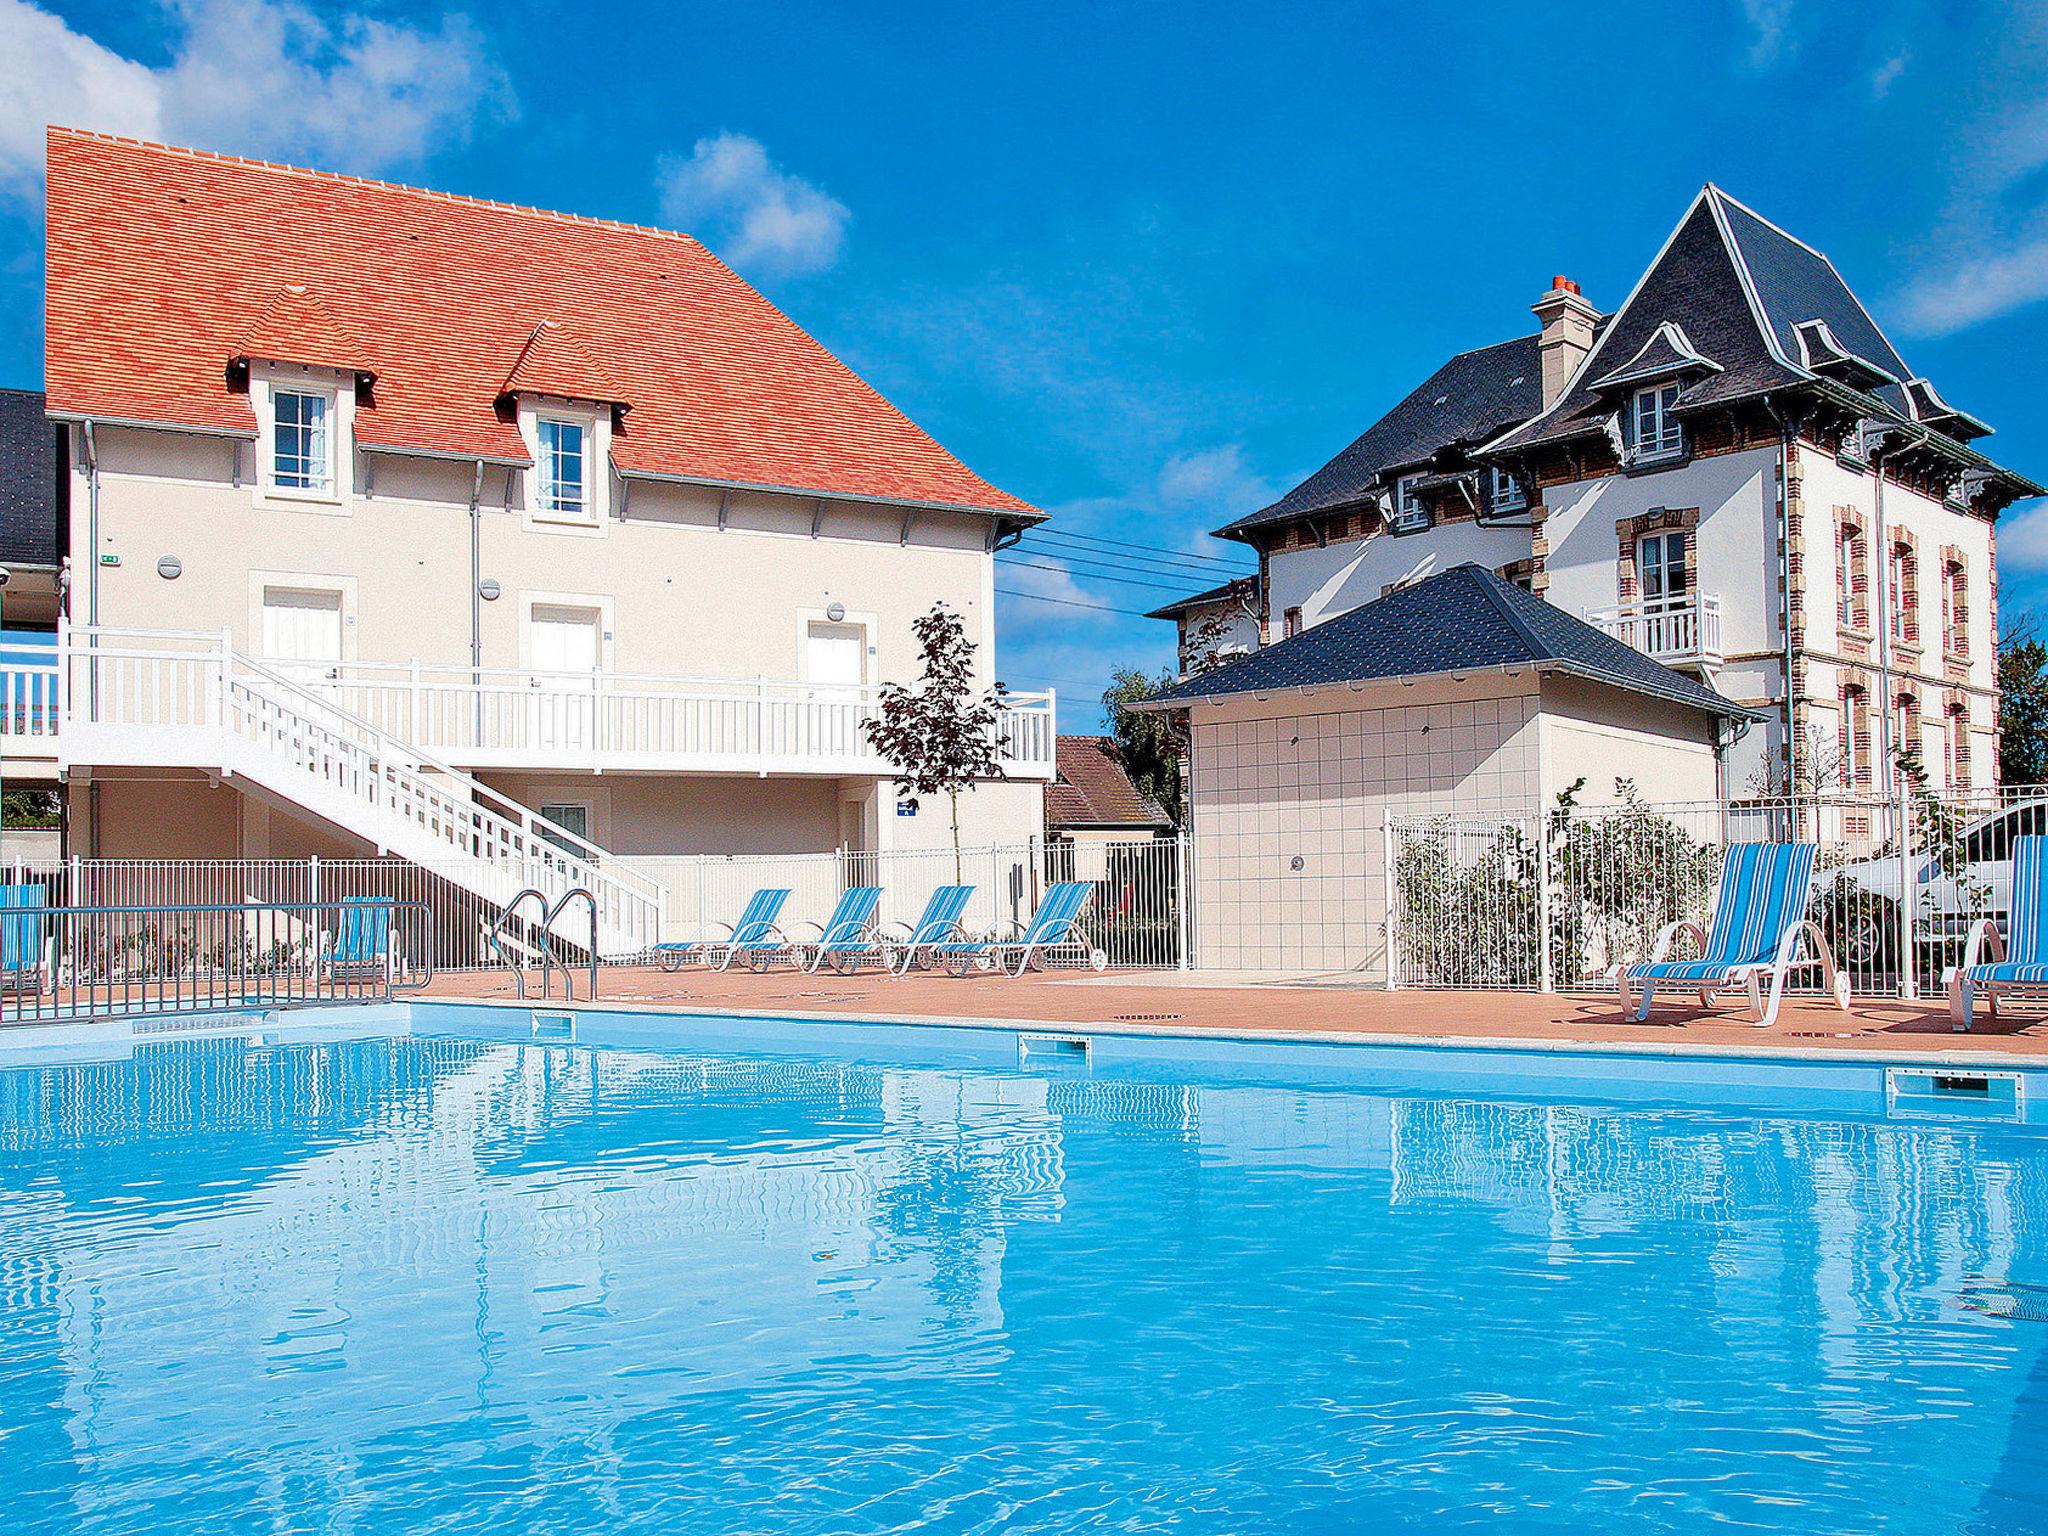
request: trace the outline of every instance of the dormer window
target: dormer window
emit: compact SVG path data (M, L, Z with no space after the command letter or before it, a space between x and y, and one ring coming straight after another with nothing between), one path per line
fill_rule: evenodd
M1675 412L1680 386L1676 383L1666 383L1637 390L1632 397L1626 420L1626 435L1631 462L1640 464L1676 457L1684 451L1683 432Z
M1393 500L1393 530L1398 533L1418 531L1429 527L1429 515L1418 494L1418 488L1423 476L1419 473L1401 476L1396 482Z
M274 388L271 394L272 408L270 483L272 490L327 497L334 492L333 432L334 398L330 393Z
M1523 510L1527 504L1526 494L1520 482L1512 475L1496 467L1491 470L1490 487L1490 504L1493 511L1500 513Z
M539 509L542 515L568 521L590 521L588 430L582 423L540 416L535 424L539 449Z

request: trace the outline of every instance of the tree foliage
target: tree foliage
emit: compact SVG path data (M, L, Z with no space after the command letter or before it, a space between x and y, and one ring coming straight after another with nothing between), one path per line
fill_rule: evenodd
M2048 783L2048 648L2027 624L2011 631L2001 644L1998 661L2000 754L2000 782L2009 785L2036 785Z
M976 648L961 617L941 602L913 623L921 658L920 677L914 686L887 682L879 688L879 712L862 723L872 747L892 765L899 791L914 809L922 797L944 794L949 800L957 881L962 867L959 821L959 795L983 780L1003 777L1000 758L1008 743L1002 729L1007 693L1002 683L978 692L973 684Z
M1183 802L1180 764L1182 748L1170 715L1138 711L1130 707L1177 681L1169 670L1155 677L1128 667L1113 672L1111 683L1102 698L1120 762L1136 786L1158 803L1177 827L1183 822Z

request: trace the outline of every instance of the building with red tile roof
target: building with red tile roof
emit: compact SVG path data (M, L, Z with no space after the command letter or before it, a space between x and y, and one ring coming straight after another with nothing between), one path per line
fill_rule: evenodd
M1112 737L1097 735L1061 735L1057 742L1057 776L1045 791L1045 821L1049 835L1113 832L1128 836L1170 833L1174 825L1164 809L1131 780Z

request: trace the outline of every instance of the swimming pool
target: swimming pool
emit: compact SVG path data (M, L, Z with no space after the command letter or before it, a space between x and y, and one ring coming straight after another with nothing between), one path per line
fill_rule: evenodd
M2048 1214L2048 1079L1925 1098L1878 1067L1277 1045L577 1013L424 1005L234 1024L235 1032L102 1030L56 1050L0 1049L0 1446L10 1530L114 1532L1062 1531L1572 1530L2037 1531L2048 1525L2048 1320Z

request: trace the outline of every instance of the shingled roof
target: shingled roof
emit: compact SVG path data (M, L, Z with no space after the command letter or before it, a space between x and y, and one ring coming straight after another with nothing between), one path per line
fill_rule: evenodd
M1391 471L1423 466L1447 446L1480 443L1532 415L1542 404L1538 336L1532 334L1454 356L1321 469L1276 502L1216 530L1219 537L1240 537L1247 530L1370 500L1383 476Z
M1034 508L976 476L696 241L682 234L71 130L51 129L48 140L46 382L53 415L253 436L256 417L230 363L259 344L376 375L356 407L357 442L369 450L526 463L526 448L497 401L537 326L555 320L576 341L533 362L548 390L631 404L631 414L613 435L613 459L621 473L992 513L1013 524L1037 520ZM594 359L604 377L576 378L576 352Z
M58 429L45 417L43 393L39 391L0 389L0 564L53 567L60 565L64 535L60 526L62 465Z
M1056 742L1057 779L1045 790L1044 813L1048 829L1170 829L1173 823L1157 802L1137 788L1121 762L1113 737L1089 735L1061 735Z
M2032 481L1997 466L1966 444L1991 430L1977 419L1948 407L1909 366L1825 256L1709 183L1701 190L1635 288L1605 325L1573 380L1549 408L1485 446L1484 456L1513 456L1540 445L1610 433L1627 388L1649 363L1661 363L1683 384L1676 407L1680 413L1793 388L1839 392L1836 398L1852 408L1930 429L1944 454L1996 477L2011 496L2041 494Z
M1363 605L1213 671L1162 690L1135 707L1155 710L1233 696L1376 681L1392 681L1505 667L1575 675L1733 720L1761 717L1477 565L1463 564Z

